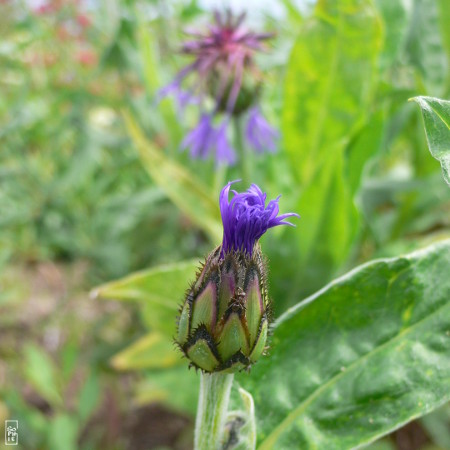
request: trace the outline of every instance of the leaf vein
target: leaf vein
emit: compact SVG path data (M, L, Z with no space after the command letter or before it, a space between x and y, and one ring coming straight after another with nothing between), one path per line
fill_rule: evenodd
M397 340L410 332L415 328L435 316L442 313L446 308L450 308L450 303L446 303L437 309L431 314L403 329L396 335L369 352L363 355L350 364L344 372L339 372L314 391L289 414L266 438L258 448L260 450L268 450L272 448L278 438L308 407L317 397L346 375L352 370L358 367L361 362L371 357L390 345Z

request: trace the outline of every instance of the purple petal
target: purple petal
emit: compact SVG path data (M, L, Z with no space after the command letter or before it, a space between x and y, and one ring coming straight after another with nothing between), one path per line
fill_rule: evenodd
M212 153L215 157L217 165L225 164L232 165L236 162L236 157L235 152L229 143L227 135L227 129L228 121L224 121L217 130L213 127L211 115L203 114L200 119L196 127L190 131L181 144L181 150L190 149L190 156L194 159L207 159Z
M238 181L234 181L228 183L222 190L219 197L219 205L221 213L223 225L223 238L221 252L222 257L227 253L231 251L242 251L251 256L254 247L259 238L270 228L281 225L287 225L294 226L290 223L283 220L289 217L300 217L295 213L288 213L278 216L279 211L278 198L270 201L266 207L266 196L256 184L252 184L250 188L244 193L239 193L233 190L233 198L229 201L229 193L231 185Z
M226 132L227 124L226 122L222 124L216 133L215 137L216 159L217 164L222 164L233 165L236 161L236 157L234 149L229 144Z
M212 95L216 101L216 109L218 110L225 105L227 111L230 115L234 110L242 85L242 81L247 71L251 76L257 71L253 61L254 54L258 51L263 49L263 43L270 35L247 30L244 24L245 14L235 15L228 9L222 12L214 11L214 21L202 32L192 32L192 38L182 45L181 52L192 57L193 61L179 72L172 83L162 89L158 95L159 99L172 93L177 100L181 112L187 104L197 102L196 94L202 99L206 96ZM181 83L190 73L195 80L194 85L199 87L198 91L192 89L185 91L181 89ZM218 73L226 72L220 81L219 88L210 93L210 87L216 84ZM263 145L257 140L262 138L259 135L252 137L256 147ZM276 145L269 142L269 149Z
M272 153L276 152L276 141L279 137L279 133L272 127L269 124L261 113L258 107L253 107L249 113L245 133L246 139L256 152L262 153L266 150Z
M196 127L188 133L188 134L184 139L181 145L181 150L190 149L190 156L195 159L206 159L215 147L215 138L216 132L212 124L210 115L203 114L200 119Z
M158 102L162 100L164 98L170 95L176 94L180 88L180 83L179 81L175 79L175 80L158 90L156 94L156 98Z
M185 107L189 104L196 104L200 102L199 98L191 92L182 89L181 84L188 74L196 69L196 65L197 64L193 63L180 70L173 81L159 90L156 95L157 102L168 96L172 96L176 99L179 114L183 114Z
M177 113L181 116L184 112L187 105L192 104L196 104L200 103L200 99L196 96L180 87L179 82L176 80L164 87L158 91L156 97L158 102L164 98L168 96L172 96L175 98L177 105Z

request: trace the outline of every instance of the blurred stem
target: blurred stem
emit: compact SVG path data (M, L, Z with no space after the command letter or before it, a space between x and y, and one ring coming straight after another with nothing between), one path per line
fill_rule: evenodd
M246 185L250 184L250 180L251 176L250 171L250 164L249 155L245 148L243 136L242 123L239 117L233 117L234 130L235 144L238 154L239 159L238 166L241 170L240 178L241 177L244 184Z
M222 164L217 167L216 166L214 177L214 193L220 192L224 184L224 179L226 174L227 168L225 164Z
M227 413L230 394L234 374L226 374L220 372L216 373L201 373L199 398L196 421L195 432L195 439L194 450L220 450L222 447L222 443L225 421Z

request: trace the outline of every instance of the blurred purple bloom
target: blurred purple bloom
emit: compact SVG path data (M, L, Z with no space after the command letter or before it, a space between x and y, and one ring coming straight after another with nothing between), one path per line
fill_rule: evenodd
M173 96L176 100L178 107L178 113L182 114L188 104L199 104L199 99L193 95L188 91L182 89L178 80L176 80L159 90L157 94L157 101L160 101L164 98L168 96Z
M216 133L215 139L216 141L216 162L219 164L225 163L229 165L233 165L236 161L236 157L234 149L229 145L228 139L226 134L227 128L227 124L226 122L220 126Z
M221 253L221 257L231 251L243 251L250 255L252 254L254 246L261 236L270 228L281 225L287 225L294 226L293 224L284 220L289 217L300 217L295 213L288 213L278 216L279 210L278 202L280 197L270 201L266 207L266 196L256 184L252 184L250 188L245 192L239 193L233 190L234 197L230 201L228 197L231 185L237 181L233 181L228 183L222 190L220 194L219 203L222 219L224 232Z
M181 147L182 150L190 147L190 154L192 158L206 159L215 148L216 134L217 133L212 124L211 117L204 113L201 117L199 122L195 128L189 132L183 141Z
M235 17L229 9L224 13L215 12L214 21L204 32L191 32L192 39L182 45L181 52L192 57L193 61L179 72L171 83L159 91L158 98L173 94L181 112L190 103L201 103L202 114L199 123L184 139L182 149L189 148L192 158L204 158L214 153L217 163L233 164L236 160L235 152L229 144L226 132L226 128L232 116L236 116L236 120L241 120L238 116L253 105L258 95L261 75L254 62L254 54L264 49L264 41L270 38L273 34L252 32L244 26L245 13ZM251 109L246 134L248 142L256 151L261 152L265 149L275 151L275 139L277 134L265 120L259 111ZM224 114L222 125L212 133L212 119L219 114ZM204 106L206 97L213 98L213 109L206 113ZM257 126L256 130L250 130L250 126ZM245 87L243 87L244 75L246 80ZM188 85L182 90L182 84Z
M243 25L245 14L234 17L230 10L223 14L215 12L215 23L211 24L205 33L191 33L196 39L186 42L182 47L182 53L196 57L194 62L180 71L175 78L180 81L193 71L198 77L196 86L200 91L200 97L205 95L204 89L208 89L212 83L215 87L213 95L216 105L216 112L221 108L222 103L226 103L226 111L227 115L232 115L242 84L244 70L256 73L257 71L253 61L254 52L264 49L263 42L273 35L265 33L255 33L248 30Z
M259 107L253 107L249 112L245 134L247 142L260 154L266 150L273 153L276 151L276 141L279 137L279 133L269 124L261 113Z
M229 145L227 134L227 122L222 123L217 129L213 126L211 117L207 114L203 114L199 122L195 128L189 132L183 141L182 146L182 150L189 148L191 157L199 159L205 159L214 153L217 165L226 164L233 165L236 159L234 148Z

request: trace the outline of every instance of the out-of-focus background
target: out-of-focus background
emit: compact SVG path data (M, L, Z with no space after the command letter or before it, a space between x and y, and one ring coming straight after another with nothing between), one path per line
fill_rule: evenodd
M170 98L158 103L156 94L187 61L178 51L186 27L202 28L209 20L212 7L222 7L224 2L202 1L60 0L38 1L0 0L0 425L7 419L20 419L20 448L60 450L83 449L190 449L196 400L196 375L177 357L155 368L154 360L141 368L119 353L151 331L153 310L144 310L134 302L103 300L89 294L96 286L145 268L200 258L218 244L200 223L194 204L187 214L155 176L151 158L139 151L124 122L123 113L130 112L156 150L206 186L215 200L224 181L239 178L239 166L217 174L214 161L193 161L178 149L184 133L196 122L194 107L180 120ZM318 256L303 261L302 284L290 287L299 268L291 252L295 235L276 233L262 242L271 262L271 285L277 315L345 270L374 257L396 255L449 235L450 198L437 161L429 155L418 107L406 100L419 94L445 98L449 91L450 14L447 0L375 0L374 5L379 27L372 73L371 94L364 107L364 117L350 114L347 145L351 169L346 180L356 212L345 225L322 231L330 238L323 244L342 252L341 258L321 247ZM297 211L296 195L305 187L298 183L292 169L309 148L291 148L295 133L282 111L296 107L284 93L298 64L298 84L304 83L301 52L292 50L300 29L313 11L314 1L257 1L229 2L235 9L247 8L249 26L276 33L268 52L257 59L266 74L262 103L267 117L283 134L278 154L252 156L253 177L272 197L282 192L282 211L295 210L303 216L296 232L301 234L318 204L314 201ZM412 423L376 444L373 449L450 449L450 411L445 407L420 421ZM347 207L334 188L326 211ZM324 215L314 226L333 222L333 217ZM193 389L177 389L180 379ZM342 62L351 73L354 61ZM312 98L326 107L326 98ZM310 187L320 189L320 178ZM342 233L349 237L344 244L340 239ZM288 67L292 76L284 78Z

